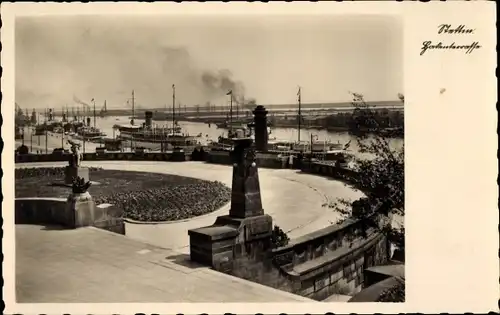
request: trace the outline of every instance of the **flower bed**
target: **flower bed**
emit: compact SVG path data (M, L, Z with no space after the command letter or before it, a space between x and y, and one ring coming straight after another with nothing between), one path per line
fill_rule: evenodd
M209 213L218 209L229 201L231 192L229 188L221 183L180 176L152 173L112 170L105 170L97 168L90 168L90 180L100 183L90 187L89 191L97 204L110 203L122 208L126 217L138 221L168 221L185 219ZM22 169L16 169L15 190L16 197L45 197L66 198L72 190L68 187L52 184L61 181L64 177L64 168L26 168Z

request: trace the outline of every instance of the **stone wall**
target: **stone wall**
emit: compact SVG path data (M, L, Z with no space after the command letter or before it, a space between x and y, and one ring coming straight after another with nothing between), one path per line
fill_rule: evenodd
M158 161L182 162L188 160L189 160L190 155L183 152L147 152L143 153L127 152L107 152L103 153L83 153L83 161L112 160L135 160ZM15 163L44 162L68 161L69 154L28 154L24 155L15 155Z
M160 161L177 162L190 161L192 152L147 152L143 153L127 152L105 152L103 153L84 153L83 161L115 160L136 161ZM15 163L46 162L67 162L70 154L59 154L35 154L15 155ZM334 165L316 163L303 163L303 171L340 178L347 175L353 171L346 171L342 168L342 174L336 174ZM256 161L260 167L265 168L280 169L284 167L282 161L277 157L281 152L269 151L265 153L257 153L257 157ZM233 164L228 151L221 151L214 150L210 151L205 151L201 159L209 163L228 165Z
M68 212L66 206L66 199L60 198L16 198L15 203L15 224L36 224L49 225L54 224L67 226L68 222L72 222L74 220L73 215Z
M330 162L317 161L312 163L303 163L302 167L302 171L322 176L325 176L333 178L344 181L348 183L352 183L356 176L358 176L357 172L351 169L343 167L336 166L334 162Z
M73 228L81 226L93 226L121 234L125 234L125 230L122 215L122 210L112 205L99 205L89 208L88 211L82 211L77 214L68 207L68 200L61 198L16 198L15 203L15 224L60 225L69 228Z
M206 161L209 163L219 164L226 165L230 165L233 163L230 157L230 155L229 151L223 151L213 150L208 152Z
M287 246L271 250L261 243L248 244L242 249L248 253L233 261L232 275L317 300L322 300L334 294L354 294L361 291L364 287L364 270L375 265L385 264L388 260L388 247L386 237L379 233L373 233L367 237L353 236L360 230L360 221L346 221L343 225L334 225L293 240Z
M283 163L278 157L278 153L274 152L269 152L263 153L257 151L256 160L257 165L261 168L266 168L279 169L283 168ZM230 157L229 151L214 151L216 150L208 152L207 162L216 164L231 165L232 161Z
M389 248L385 235L372 231L367 231L368 235L361 235L364 226L361 221L348 220L341 224L330 226L293 240L287 246L273 249L269 238L252 239L246 228L242 229L238 224L223 225L219 217L214 225L190 231L191 241L191 258L195 260L203 247L204 255L211 258L204 261L215 269L228 274L317 300L322 300L334 294L349 295L358 293L363 289L365 280L365 270L373 266L385 264L388 260ZM305 172L331 177L350 182L357 176L355 171L339 167L330 162L307 162L302 165ZM261 152L256 154L255 163L260 167L283 168L276 152ZM210 151L208 162L229 165L233 163L228 151ZM229 239L221 238L222 234L227 235L231 234ZM199 235L204 235L206 240L202 242ZM250 198L254 195L237 194ZM234 241L235 235L239 235L238 241ZM235 186L233 182L233 194ZM238 208L238 204L232 206Z

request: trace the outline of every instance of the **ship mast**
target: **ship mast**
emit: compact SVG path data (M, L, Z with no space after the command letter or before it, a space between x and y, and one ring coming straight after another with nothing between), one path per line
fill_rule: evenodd
M134 90L132 90L132 112L131 125L134 125L135 111L135 97Z
M173 100L172 107L172 120L173 126L172 125L173 131L172 129L173 134L175 131L175 84L172 84L172 89L173 93L172 96Z
M237 101L236 106L236 120L239 121L239 104Z
M299 104L298 113L298 142L300 143L301 124L301 88L299 85L297 96L298 94L298 106Z
M232 93L233 93L231 89L227 94L228 95L230 95L230 124L229 129L232 134L232 128L233 124L232 123L233 107L233 97Z
M96 99L92 98L93 106L93 125L95 129L96 127L96 113L95 100Z

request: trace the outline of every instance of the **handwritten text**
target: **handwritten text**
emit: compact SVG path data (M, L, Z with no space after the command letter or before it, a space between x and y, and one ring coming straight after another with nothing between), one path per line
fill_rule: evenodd
M470 54L475 51L482 47L478 41L474 41L470 43L466 43L458 44L454 41L450 41L446 42L441 41L435 42L429 40L423 42L422 45L420 55L424 55L426 52L434 50L443 51L449 50L462 51L466 54ZM451 24L440 24L437 29L437 34L448 37L447 35L474 35L475 29L468 27L465 25L452 26Z

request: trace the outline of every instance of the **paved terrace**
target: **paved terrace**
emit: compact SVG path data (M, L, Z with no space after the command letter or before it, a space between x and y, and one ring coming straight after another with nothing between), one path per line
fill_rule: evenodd
M54 226L16 225L16 298L18 303L90 303L181 302L315 302L305 298L217 272L189 261L187 255L139 242L120 235L90 227L73 230L67 230Z
M55 227L16 225L16 290L18 302L70 302L74 303L100 302L264 302L307 301L311 300L223 274L190 262L188 230L212 224L219 215L228 214L229 205L210 214L183 221L164 224L126 224L126 233L128 237L92 228L65 230ZM323 205L336 197L353 198L361 195L339 182L315 175L305 174L292 170L259 169L262 197L265 212L293 238L309 233L327 226L336 221L338 214ZM211 180L218 180L230 186L232 167L197 162L167 163L132 161L84 161L83 166L98 166L108 169L165 173ZM16 167L37 167L64 166L66 162L56 163L38 163L16 164Z

